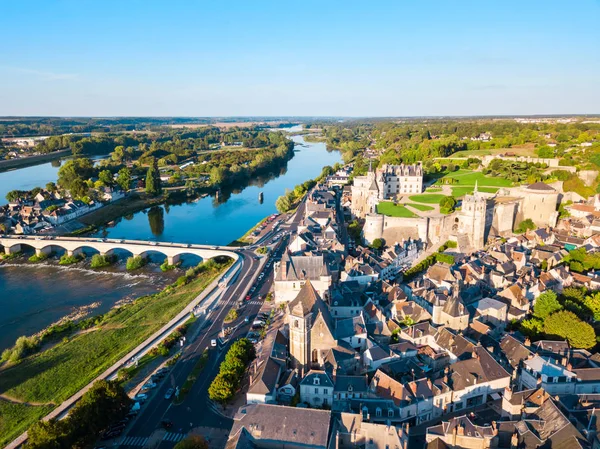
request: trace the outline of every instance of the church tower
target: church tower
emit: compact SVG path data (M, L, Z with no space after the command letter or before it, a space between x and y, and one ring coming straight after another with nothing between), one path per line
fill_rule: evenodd
M315 305L320 298L310 281L306 281L295 299L289 302L287 312L288 313L290 354L293 367L299 370L301 374L307 372L310 367L310 333L314 316Z

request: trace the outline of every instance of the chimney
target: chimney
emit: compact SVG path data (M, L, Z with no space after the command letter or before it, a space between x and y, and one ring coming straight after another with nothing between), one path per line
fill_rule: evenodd
M528 337L525 339L524 346L528 347L531 346L531 341L529 337Z
M572 371L572 365L571 363L567 363L566 368L567 370Z
M510 400L512 397L512 390L511 388L507 386L504 391L504 398L510 401Z

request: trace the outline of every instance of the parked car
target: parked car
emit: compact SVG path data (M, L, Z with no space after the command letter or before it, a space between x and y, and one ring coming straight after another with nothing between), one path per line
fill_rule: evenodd
M140 393L142 394L137 394L134 398L134 400L141 403L145 402L148 398L148 395L146 394Z
M161 423L162 427L166 428L164 429L169 429L173 426L173 422L169 420L162 420Z
M170 400L171 399L173 395L175 390L173 388L169 388L165 394L165 398L166 400Z
M157 384L153 382L150 381L143 385L142 389L144 389L148 390L153 389L157 387Z
M215 339L211 339L211 347L216 347L217 345L217 340Z

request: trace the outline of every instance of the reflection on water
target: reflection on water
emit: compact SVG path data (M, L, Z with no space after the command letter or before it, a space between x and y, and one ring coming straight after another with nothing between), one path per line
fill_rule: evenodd
M225 245L238 238L263 218L276 212L275 202L278 197L296 185L319 175L324 165L332 165L341 161L340 153L328 151L324 143L306 143L301 136L294 136L293 140L297 143L295 155L285 167L250 179L247 185L221 189L220 194L193 201L156 207L116 221L115 225L98 232L95 236L117 238ZM264 195L263 200L258 199L261 191Z

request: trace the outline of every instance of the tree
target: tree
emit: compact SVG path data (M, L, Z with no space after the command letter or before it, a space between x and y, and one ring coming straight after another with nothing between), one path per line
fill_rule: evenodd
M103 170L99 173L98 177L99 181L100 181L106 186L112 186L114 183L114 181L112 173L108 170Z
M284 213L289 211L291 209L291 205L289 199L287 195L283 195L279 197L278 198L275 204L277 209L280 213Z
M229 401L233 396L235 392L236 386L232 378L231 374L225 374L219 373L215 378L211 384L208 391L211 400L223 403Z
M588 349L596 346L596 336L593 327L578 318L574 313L567 311L559 311L548 317L544 322L544 332L550 337L558 337L567 339L570 345L575 348L581 348Z
M128 191L131 184L131 173L128 167L123 167L118 173L117 182L116 180L117 183L123 191L127 192Z
M146 176L146 193L154 196L159 195L162 191L160 176L156 158L152 158L152 160Z
M228 177L228 170L224 167L213 167L211 170L210 174L210 178L211 182L215 185L219 185L226 182Z
M208 444L204 438L200 436L196 435L190 435L185 439L181 441L174 446L174 449L208 449Z
M556 293L550 290L543 293L536 299L534 307L534 316L539 319L544 320L553 313L558 311L562 309L562 305L558 301Z
M53 182L48 182L45 187L47 191L52 192L54 192L57 188L56 184Z
M457 203L456 199L452 196L446 196L439 202L440 208L440 212L446 214L453 212L455 208Z
M383 239L379 238L375 238L377 239L374 239L371 245L372 248L378 250L382 249L383 248L385 244Z
M524 233L530 230L536 229L536 225L535 224L530 218L524 220L519 224L515 230L516 233Z

